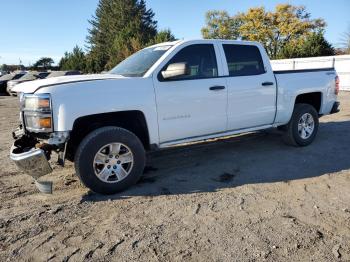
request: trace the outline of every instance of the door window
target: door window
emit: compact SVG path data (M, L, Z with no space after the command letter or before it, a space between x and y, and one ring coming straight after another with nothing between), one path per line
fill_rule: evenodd
M265 73L265 71L261 55L259 50L256 46L250 45L242 45L224 44L223 46L228 66L229 72L229 76L242 76L257 75Z
M162 70L162 71L166 70L169 64L178 63L186 63L188 67L189 71L187 75L180 76L171 78L166 80L162 78L161 73L159 75L159 81L186 80L201 79L217 77L218 75L218 71L216 58L214 46L211 44L197 44L195 45L191 45L184 48L177 53L167 64Z

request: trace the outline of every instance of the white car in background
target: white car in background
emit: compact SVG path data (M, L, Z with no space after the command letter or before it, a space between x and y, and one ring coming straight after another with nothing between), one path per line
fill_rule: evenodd
M8 81L15 80L16 80L20 78L26 74L28 72L21 71L20 72L16 72L8 74L6 74L0 77L0 94L4 94L7 93L7 85Z
M43 79L47 77L50 73L48 72L37 72L33 71L35 72L29 72L17 79L11 80L7 82L7 88L6 90L8 94L13 96L17 96L17 93L13 91L12 92L12 88L18 84L39 79Z
M17 96L17 92L13 91L13 87L17 85L18 84L26 82L31 81L48 78L63 76L76 75L80 75L80 71L75 70L71 70L69 71L61 71L41 72L29 72L18 79L14 80L8 81L7 86L7 92L8 94L13 96Z

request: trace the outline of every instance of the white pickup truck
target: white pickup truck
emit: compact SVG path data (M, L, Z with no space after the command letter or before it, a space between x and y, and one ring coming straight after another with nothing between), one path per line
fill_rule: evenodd
M58 163L63 165L65 158L74 161L76 172L82 183L95 192L103 194L112 194L125 189L137 182L143 172L145 164L145 152L208 139L276 127L285 132L285 140L290 144L297 146L308 146L315 138L319 125L319 116L339 112L339 103L336 98L339 91L339 81L334 68L273 72L267 55L261 44L254 42L214 40L194 40L163 43L143 49L122 62L107 74L60 77L35 81L21 84L13 90L20 93L21 117L21 125L13 134L15 141L11 149L10 155L19 168L34 178L40 190L52 191L52 184L40 182L39 178L52 171L49 161L52 152L58 153Z

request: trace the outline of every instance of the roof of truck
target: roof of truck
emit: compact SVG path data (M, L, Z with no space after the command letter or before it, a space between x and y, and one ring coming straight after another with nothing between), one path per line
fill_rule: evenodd
M197 44L204 43L213 43L218 42L222 43L241 44L246 44L257 45L261 43L254 41L232 40L220 39L184 39L182 40L178 40L169 42L165 42L154 45L151 47L163 46L172 45L172 46L180 44L189 43Z

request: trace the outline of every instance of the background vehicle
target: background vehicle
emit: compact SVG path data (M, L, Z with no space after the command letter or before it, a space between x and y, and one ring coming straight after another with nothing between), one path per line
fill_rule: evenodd
M40 79L44 79L52 72L38 72L37 75Z
M261 44L255 42L212 40L193 40L160 44L141 50L118 65L108 74L77 76L40 80L15 86L15 91L26 93L21 95L21 106L22 126L13 134L16 139L10 155L18 167L37 179L53 170L47 160L53 152L58 152L59 162L64 163L65 158L74 161L77 174L83 183L92 190L99 193L108 194L116 193L136 183L142 174L145 163L145 151L181 145L191 142L276 127L284 131L285 142L297 146L306 146L313 142L317 133L319 116L339 112L337 98L339 82L334 68L322 69L273 72L267 55Z
M28 72L28 73L17 79L11 80L7 82L7 88L6 90L9 95L16 96L17 94L17 93L12 91L12 88L18 84L22 83L39 79L43 79L47 77L50 73L48 72Z
M53 71L46 77L49 78L63 76L75 75L79 75L81 74L80 71L72 70L70 71Z
M27 73L25 72L21 72L17 73L7 74L1 77L0 78L0 93L7 93L6 89L7 87L7 82L11 80L15 80L20 78L21 77Z

